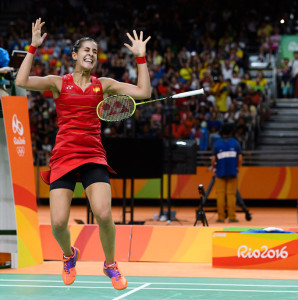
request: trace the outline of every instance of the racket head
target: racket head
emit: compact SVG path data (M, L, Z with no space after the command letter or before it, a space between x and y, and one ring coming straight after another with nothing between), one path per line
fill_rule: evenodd
M98 117L102 120L106 122L117 122L125 120L131 117L134 113L136 109L136 102L131 96L123 94L119 94L121 95L113 95L106 98L100 102L97 106L96 110Z

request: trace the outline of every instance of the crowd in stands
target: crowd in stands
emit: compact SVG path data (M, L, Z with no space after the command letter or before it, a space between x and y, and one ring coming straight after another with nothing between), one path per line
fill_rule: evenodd
M168 136L170 131L174 139L192 139L197 141L199 150L211 150L213 141L218 138L222 122L233 122L235 126L235 135L244 149L252 147L248 136L257 129L259 120L264 117L264 106L267 82L260 70L256 78L251 78L247 68L247 48L252 41L257 44L260 51L260 60L275 53L279 43L281 28L272 20L263 21L264 15L251 4L246 3L234 5L232 1L206 1L197 9L196 1L178 1L171 5L171 1L159 1L158 6L153 0L146 5L133 1L122 2L110 1L100 4L96 1L71 0L67 1L47 1L35 0L26 17L13 20L6 36L0 37L0 47L4 47L11 53L13 49L28 50L31 40L31 23L39 15L46 23L45 30L48 35L43 45L38 49L31 75L64 75L73 71L74 64L71 58L72 45L78 39L84 36L91 36L99 43L98 64L92 74L98 77L105 76L136 85L137 77L137 67L135 59L122 44L126 42L125 33L134 29L143 30L145 36L152 35L147 51L147 59L152 88L152 99L167 97L177 93L203 88L206 94L187 98L162 101L139 106L134 117L125 122L108 125L102 121L103 137L126 137L159 138ZM28 98L33 148L36 160L38 151L43 150L48 161L54 144L57 127L55 105L51 92L28 92ZM265 2L260 10L269 13L274 14L269 2ZM287 65L282 67L284 85L287 86Z
M286 57L281 61L279 71L280 92L283 98L290 98L293 96L298 99L298 49L294 53L294 57L293 61L291 61Z

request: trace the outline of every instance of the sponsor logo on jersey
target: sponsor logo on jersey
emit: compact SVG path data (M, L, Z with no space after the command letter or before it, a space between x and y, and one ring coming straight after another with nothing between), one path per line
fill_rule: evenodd
M225 152L221 152L217 154L217 158L219 159L228 158L233 158L237 157L237 152L235 151L223 151Z

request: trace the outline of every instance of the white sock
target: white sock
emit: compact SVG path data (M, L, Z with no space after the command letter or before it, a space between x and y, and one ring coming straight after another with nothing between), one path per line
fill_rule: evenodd
M108 265L106 264L107 267L111 267L115 265L117 263L115 262L113 263Z
M73 254L70 256L65 256L63 253L63 257L66 259L71 258L69 257L73 257L74 253L73 249L72 248Z

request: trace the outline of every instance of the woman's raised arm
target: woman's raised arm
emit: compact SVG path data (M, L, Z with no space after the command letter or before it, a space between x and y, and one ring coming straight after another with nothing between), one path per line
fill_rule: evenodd
M134 39L128 32L127 35L133 45L124 44L136 57L138 65L138 78L137 85L135 85L119 82L110 78L100 78L101 84L102 82L104 92L112 93L117 94L126 94L136 99L146 99L151 97L151 89L150 78L148 69L145 57L146 51L146 45L151 37L149 37L143 41L143 33L141 30L139 38L135 30L133 31Z
M48 90L59 91L58 86L62 84L61 77L57 76L47 76L43 77L35 76L29 76L32 65L34 54L36 50L43 42L47 34L48 33L44 33L41 37L41 29L45 22L41 22L41 18L38 18L35 23L32 23L32 42L28 52L21 65L16 78L16 85L29 90Z

